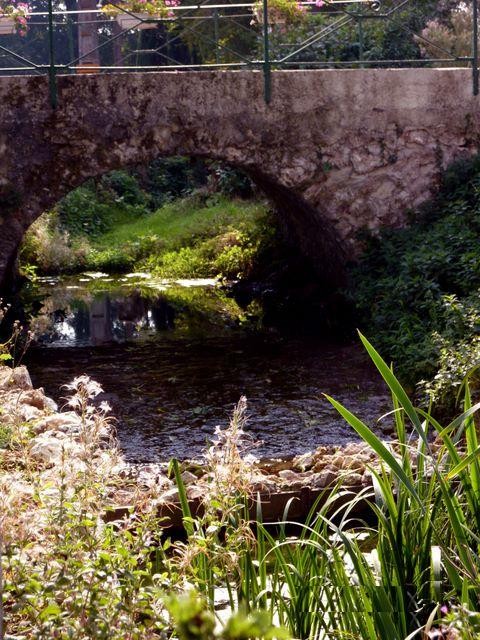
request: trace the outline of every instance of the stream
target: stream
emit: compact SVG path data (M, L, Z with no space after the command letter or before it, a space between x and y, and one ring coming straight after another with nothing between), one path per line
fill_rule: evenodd
M118 278L98 273L88 273L74 278L41 278L33 290L23 295L34 315L32 324L36 337L25 358L35 386L41 386L62 406L68 393L61 387L84 372L101 384L105 393L99 398L108 402L116 419L119 442L128 460L138 462L164 461L174 456L180 459L199 457L217 425L226 426L235 403L244 394L248 401L248 418L246 429L256 442L252 453L261 458L289 458L322 445L340 445L357 439L352 429L342 420L324 397L324 392L336 398L381 434L389 433L389 419L376 420L390 409L389 396L376 371L360 345L332 343L322 336L297 337L262 328L260 311L254 304L242 310L214 280L157 281L148 274L131 274Z

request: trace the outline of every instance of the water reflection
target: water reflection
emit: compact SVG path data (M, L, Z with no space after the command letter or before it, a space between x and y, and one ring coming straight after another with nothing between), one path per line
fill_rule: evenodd
M363 351L356 345L341 345L310 337L289 338L276 332L256 331L254 312L246 313L212 281L171 283L138 276L118 280L96 275L75 280L41 282L35 296L40 312L34 321L37 332L37 345L27 353L27 362L35 385L45 387L46 392L60 402L64 394L60 387L84 372L100 383L118 421L118 433L122 449L130 460L151 461L199 456L217 424L225 425L240 395L247 395L249 410L249 429L262 444L256 452L263 457L288 456L304 452L321 444L341 444L355 439L355 435L325 399L323 393L331 394L381 433L383 423L376 425L376 418L388 411L390 401L385 389Z
M210 331L214 324L221 330L227 318L233 324L239 324L242 312L235 302L221 294L218 283L212 280L157 281L143 277L114 279L95 274L95 277L61 281L40 280L36 293L40 308L32 324L38 345L54 347L73 347L96 346L152 338L159 333L178 333L193 332Z

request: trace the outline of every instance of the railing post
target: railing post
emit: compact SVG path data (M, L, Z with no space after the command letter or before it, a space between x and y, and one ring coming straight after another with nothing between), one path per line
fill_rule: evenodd
M271 98L271 65L270 61L269 38L268 6L268 0L263 0L263 29L264 51L263 71L264 73L264 95L265 103L269 105Z
M358 29L359 51L359 61L362 63L364 59L364 38L363 19L362 15L357 17ZM360 64L360 68L364 68L365 65Z
M218 10L216 7L213 11L214 27L214 32L215 52L215 56L216 64L219 64L220 60L219 34L219 15Z
M50 103L53 109L56 109L58 102L58 97L56 73L55 62L54 39L53 16L53 4L52 0L48 0L48 25L49 33L48 31L49 54L49 85Z
M478 56L479 58L478 43L478 0L473 0L472 6L473 8L473 20L472 39L473 37L472 45L473 89L473 95L476 96L479 94L479 63Z

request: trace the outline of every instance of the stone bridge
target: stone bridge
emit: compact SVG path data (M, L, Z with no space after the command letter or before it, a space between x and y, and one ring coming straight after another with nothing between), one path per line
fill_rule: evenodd
M472 96L471 72L467 69L392 69L388 70L351 70L281 71L273 72L271 104L263 103L263 74L254 71L176 72L67 76L59 77L59 106L55 111L49 105L47 80L43 77L0 77L0 287L10 284L20 243L25 230L41 213L87 179L121 167L144 164L159 156L188 155L222 160L246 170L276 205L281 223L327 281L339 282L345 262L359 251L358 230L403 225L407 211L431 196L442 170L457 157L478 151L480 131L479 99Z

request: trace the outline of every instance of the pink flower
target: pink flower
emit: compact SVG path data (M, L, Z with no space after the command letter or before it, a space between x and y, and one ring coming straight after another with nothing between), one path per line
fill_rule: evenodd
M317 8L322 8L325 4L324 0L316 0L315 4Z

